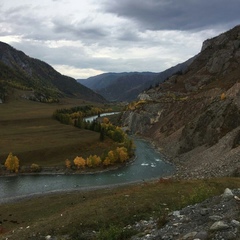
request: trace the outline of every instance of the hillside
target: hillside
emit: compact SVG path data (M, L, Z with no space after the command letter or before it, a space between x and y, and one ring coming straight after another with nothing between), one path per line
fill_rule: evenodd
M123 117L123 124L128 127L131 132L150 138L167 155L182 171L184 177L198 177L203 176L207 177L239 175L240 164L239 160L240 148L240 85L239 81L240 71L240 25L212 39L206 40L203 44L202 50L196 57L185 73L172 76L169 80L161 84L155 88L147 91L140 95L139 101L131 104Z
M97 92L103 96L110 101L131 101L136 99L139 94L143 91L152 87L162 82L174 74L179 73L186 71L187 67L193 61L193 57L187 61L183 63L179 64L164 71L159 73L145 72L140 72L118 73L106 73L99 75L83 80L77 80L82 84Z
M59 100L59 98L66 97L75 98L98 102L105 102L104 98L98 94L84 86L80 84L74 79L70 77L62 75L45 62L30 57L22 52L17 50L5 43L0 42L0 98L3 102L11 93L10 89L14 88L24 90L25 92L24 97L32 100L44 102L55 102Z

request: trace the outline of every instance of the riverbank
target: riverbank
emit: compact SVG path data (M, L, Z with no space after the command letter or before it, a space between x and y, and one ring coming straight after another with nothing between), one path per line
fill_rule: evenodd
M125 164L118 164L114 166L110 166L104 169L100 168L102 169L97 168L95 169L87 169L75 170L66 168L58 167L44 167L38 172L23 172L21 171L17 173L12 173L5 169L0 171L0 177L7 177L26 176L30 176L49 175L79 175L96 174L112 171L122 168L130 164L134 161L135 158L131 158L133 159L129 161L124 163ZM2 165L2 169L4 168Z
M170 179L160 179L157 181L136 183L132 184L99 187L98 189L90 188L72 191L59 192L41 195L37 195L10 203L1 204L0 229L0 239L18 240L19 239L31 239L40 240L50 236L48 239L64 240L75 239L96 239L97 235L104 231L104 237L100 239L114 239L107 236L113 236L117 238L118 234L128 234L125 239L131 239L131 235L141 239L153 236L160 227L167 215L174 210L178 210L187 205L195 203L194 200L200 201L214 195L221 194L227 186L231 188L239 184L239 179L233 179L221 179L186 181L183 180L179 181ZM207 203L200 209L207 214L205 207L207 207ZM173 234L174 230L169 230L167 234ZM181 218L173 224L181 222ZM184 228L187 232L190 228ZM178 220L178 216L173 216ZM178 236L182 236L180 232Z
M30 176L49 175L87 175L98 174L116 170L123 168L131 164L135 161L136 157L135 156L123 163L119 163L112 166L110 166L103 168L90 168L80 169L82 170L76 169L76 170L60 167L43 167L42 166L41 171L37 172L26 171L26 172L20 170L18 173L12 173L5 169L3 165L0 167L1 171L0 172L0 178L3 177L7 177L26 176ZM30 167L24 167L26 170L26 168L30 169Z
M178 144L180 136L180 131L174 134L163 140L144 137L143 138L150 142L164 157L165 161L169 162L175 166L175 172L172 177L178 179L207 179L219 177L240 177L240 163L239 159L240 153L240 147L232 148L232 137L233 133L230 133L225 136L216 144L210 147L206 145L200 146L188 152L180 155L177 151L179 148Z

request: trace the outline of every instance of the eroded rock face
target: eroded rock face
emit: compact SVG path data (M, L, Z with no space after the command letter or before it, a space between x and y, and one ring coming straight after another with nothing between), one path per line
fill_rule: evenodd
M196 147L200 146L204 144L211 146L217 143L219 139L240 125L240 111L236 105L230 100L226 100L222 101L220 100L209 105L209 106L201 115L197 116L194 120L190 122L184 127L180 141L181 141L179 152L182 153L189 151Z
M228 69L231 64L230 62L231 60L235 61L236 60L239 64L240 44L240 36L239 27L236 27L236 28L226 33L224 33L219 36L209 40L207 40L203 43L202 52L205 51L210 50L208 49L214 50L213 54L210 56L208 61L206 65L206 69L211 73L217 73L221 72L225 73L230 70Z
M159 118L161 114L161 110L159 111L160 104L149 104L147 105L143 105L142 107L135 111L126 111L123 115L122 120L123 118L123 124L124 126L128 126L128 128L132 133L137 134L147 134L147 133L154 123L158 122Z

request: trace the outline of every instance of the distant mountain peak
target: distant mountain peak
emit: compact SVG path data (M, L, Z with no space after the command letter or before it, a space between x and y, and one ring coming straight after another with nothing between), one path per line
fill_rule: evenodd
M103 96L110 101L131 101L136 99L141 92L154 86L162 82L172 75L186 70L188 66L194 59L190 59L183 63L179 64L164 71L159 73L147 72L133 72L111 73L106 73L102 74L83 80L78 80L79 82L97 92Z

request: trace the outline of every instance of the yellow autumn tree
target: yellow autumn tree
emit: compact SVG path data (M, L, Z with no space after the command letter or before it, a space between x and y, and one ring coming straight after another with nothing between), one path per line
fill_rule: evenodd
M74 160L75 161L73 161L75 165L76 165L78 169L83 168L85 168L86 162L86 160L84 158L80 157L77 156Z
M109 120L107 117L104 117L102 121L104 124L109 124L110 121Z
M100 165L101 163L101 158L99 156L95 155L91 155L87 158L86 162L88 163L86 163L88 167L96 167Z
M94 155L93 158L93 163L94 167L96 167L100 165L101 163L102 162L100 157L96 155Z
M70 160L68 159L65 160L65 165L69 170L71 168L71 164L72 165Z
M105 166L109 166L111 163L110 159L108 158L110 157L106 157L103 162L104 167Z
M128 157L127 149L124 147L117 147L116 151L118 156L118 160L121 162L126 162L124 161L128 160L129 156Z
M107 156L109 159L111 164L113 164L117 161L117 157L113 150L111 150L108 152L108 156Z
M10 152L5 162L5 166L7 169L8 170L14 172L16 172L17 173L19 169L19 158L18 160L17 156L13 156L12 152L11 154Z

